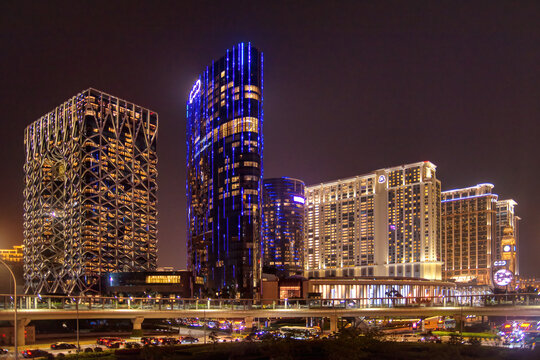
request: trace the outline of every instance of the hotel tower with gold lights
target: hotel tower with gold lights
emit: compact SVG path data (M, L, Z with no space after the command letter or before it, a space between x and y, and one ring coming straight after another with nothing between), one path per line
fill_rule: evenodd
M156 142L158 126L158 113L91 88L79 93L27 127L24 134L25 153L24 226L24 274L27 293L51 293L74 294L99 292L99 279L101 274L110 272L141 271L153 270L156 265L157 207L157 165Z
M306 209L304 249L305 277L338 277L379 276L423 278L433 280L441 280L441 264L439 251L441 208L441 183L436 177L436 166L428 161L377 170L367 174L306 187L305 205Z
M203 296L245 297L250 298L256 295L261 269L260 249L261 233L261 198L263 167L263 57L261 52L249 43L241 43L226 51L225 55L206 68L193 85L187 101L187 127L186 131L187 153L187 239L189 267Z
M458 283L467 283L471 282L478 285L492 285L491 280L492 264L495 259L493 255L496 236L496 208L498 196L492 192L494 185L486 183L474 186L446 191L442 192L442 207L441 256L444 262L443 267L443 278Z

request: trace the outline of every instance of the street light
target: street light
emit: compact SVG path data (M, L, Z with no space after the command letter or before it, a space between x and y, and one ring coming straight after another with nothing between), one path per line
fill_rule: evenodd
M14 344L15 360L19 359L18 358L17 334L17 304L16 279L10 267L1 259L0 258L0 262L7 268L11 275L13 279L14 285Z

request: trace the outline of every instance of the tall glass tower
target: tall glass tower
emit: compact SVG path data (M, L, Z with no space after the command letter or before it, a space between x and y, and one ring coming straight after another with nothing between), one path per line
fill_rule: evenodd
M305 184L300 180L284 177L280 178L265 179L263 183L263 245L262 254L264 272L274 273L280 277L285 277L293 275L303 275L303 260L304 212L305 195L304 194Z
M186 183L187 203L187 239L189 268L193 271L195 282L201 287L201 296L215 296L252 298L257 292L261 269L260 256L261 226L261 198L263 165L263 54L249 43L240 43L227 51L223 57L211 63L199 77L190 92L187 103L187 179Z
M103 273L123 271L146 271L155 269L157 254L157 158L156 147L158 124L158 116L155 112L94 89L87 89L68 100L27 127L24 134L25 153L24 226L24 273L27 293L55 293L70 294L99 292L100 277Z

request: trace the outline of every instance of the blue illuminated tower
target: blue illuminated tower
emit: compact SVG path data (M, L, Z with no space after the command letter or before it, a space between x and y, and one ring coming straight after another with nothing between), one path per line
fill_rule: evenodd
M257 292L261 271L260 251L261 229L261 200L263 162L263 54L249 43L240 43L227 51L223 57L209 65L195 82L187 102L187 179L186 183L187 203L187 239L189 268L193 271L195 282L201 289L200 296L215 296L252 298Z
M273 273L281 277L303 274L303 266L304 209L305 197L304 193L305 185L303 181L286 177L279 178L265 179L263 183L263 246L262 255L264 272Z

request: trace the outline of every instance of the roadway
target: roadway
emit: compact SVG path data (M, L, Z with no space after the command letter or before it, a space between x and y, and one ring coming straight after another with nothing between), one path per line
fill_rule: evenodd
M307 308L307 307L280 309L164 309L93 309L89 310L61 309L22 309L17 311L18 318L29 320L97 319L127 319L144 318L153 319L176 318L208 318L212 319L231 318L298 318L321 317L394 317L406 316L419 317L464 315L491 316L540 316L540 305L502 305L500 306L470 306L456 307L452 306L438 307L400 307L378 308ZM13 310L0 310L0 320L9 321L13 319Z

